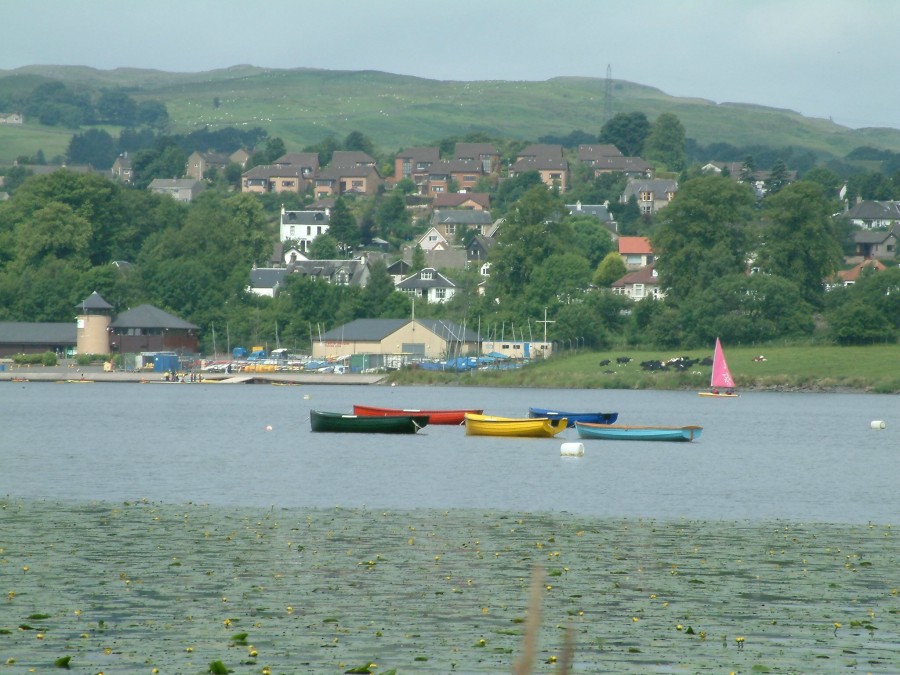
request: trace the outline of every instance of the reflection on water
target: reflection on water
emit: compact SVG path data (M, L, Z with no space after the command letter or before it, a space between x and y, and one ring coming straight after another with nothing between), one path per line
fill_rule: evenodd
M734 400L704 399L691 392L514 389L437 387L103 384L80 386L45 383L1 383L0 394L3 416L0 494L80 500L124 500L142 498L173 503L197 502L226 505L321 506L368 506L374 508L470 508L567 512L603 516L725 519L784 519L825 522L895 522L900 514L900 502L895 483L900 467L900 409L896 397L871 395L748 393ZM350 411L353 403L420 408L479 407L494 415L525 416L529 406L619 412L620 424L699 424L705 427L701 440L687 444L580 440L572 429L553 439L468 438L462 428L430 426L414 437L310 433L309 409ZM560 445L571 440L585 443L584 457L561 457ZM871 430L870 420L886 420L885 430Z

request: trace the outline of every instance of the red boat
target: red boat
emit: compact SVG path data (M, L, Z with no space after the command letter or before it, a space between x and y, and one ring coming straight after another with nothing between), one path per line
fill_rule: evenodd
M478 409L438 410L399 409L360 405L353 405L353 413L358 416L395 416L428 415L430 425L462 425L465 420L465 413L482 414L484 410Z

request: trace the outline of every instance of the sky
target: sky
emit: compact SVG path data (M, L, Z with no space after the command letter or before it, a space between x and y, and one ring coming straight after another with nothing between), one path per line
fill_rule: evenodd
M174 72L198 72L245 64L269 68L317 68L339 70L374 70L439 80L514 80L539 81L561 76L607 77L655 87L670 95L784 108L851 127L900 127L900 70L898 66L900 3L895 0L451 0L437 3L418 0L345 0L329 3L300 0L30 0L4 3L0 11L0 71L28 65L81 65L105 70L121 67L148 68Z

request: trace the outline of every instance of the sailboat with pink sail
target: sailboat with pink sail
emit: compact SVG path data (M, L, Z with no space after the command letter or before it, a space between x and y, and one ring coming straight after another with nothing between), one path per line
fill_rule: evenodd
M735 384L726 361L719 337L717 337L714 352L711 378L710 391L704 392L699 392L699 395L709 397L737 397L740 395L735 392Z

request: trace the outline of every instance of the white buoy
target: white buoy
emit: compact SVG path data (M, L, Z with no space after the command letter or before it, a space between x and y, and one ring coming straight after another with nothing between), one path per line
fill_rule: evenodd
M584 455L584 445L579 442L574 443L569 442L561 444L561 456L575 456L579 457Z
M870 427L873 429L877 429L881 430L886 428L886 425L884 421L879 420L875 420L870 423Z

